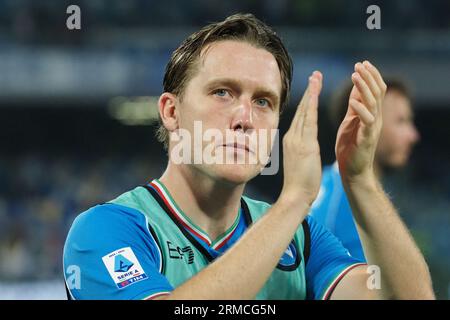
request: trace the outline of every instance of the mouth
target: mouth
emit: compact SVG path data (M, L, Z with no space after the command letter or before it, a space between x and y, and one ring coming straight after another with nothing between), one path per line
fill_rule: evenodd
M227 144L224 144L221 146L229 148L233 148L237 150L241 150L252 153L254 152L247 146L243 144L235 143L231 143Z

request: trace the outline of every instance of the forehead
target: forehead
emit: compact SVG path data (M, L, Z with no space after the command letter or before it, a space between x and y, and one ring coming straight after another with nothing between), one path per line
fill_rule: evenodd
M410 115L413 113L410 99L403 94L397 91L393 90L387 91L384 99L383 108L383 113L390 115Z
M272 54L266 50L261 48L257 48L248 43L239 41L227 40L213 43L203 49L201 55L196 76L202 81L208 81L219 78L228 78L238 80L248 85L271 90L275 92L279 95L281 91L281 74L276 60Z

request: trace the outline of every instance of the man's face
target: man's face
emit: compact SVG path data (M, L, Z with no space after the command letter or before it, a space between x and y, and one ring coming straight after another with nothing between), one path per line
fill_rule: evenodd
M279 109L281 89L281 75L276 61L273 55L264 49L257 48L245 42L227 40L213 43L204 49L197 65L197 70L194 76L189 81L185 89L182 100L178 102L177 111L179 128L187 129L194 136L194 121L201 121L203 133L209 129L218 129L222 134L222 138L214 138L212 142L206 141L201 144L202 151L192 143L192 152L202 152L208 144L212 154L216 155L223 154L223 159L234 159L233 164L191 164L194 168L215 179L238 184L245 183L259 173L265 164L256 160L260 157L261 148L266 156L270 153L272 142L269 136L271 130L277 128L279 120ZM252 132L258 133L260 129L267 129L266 142L256 139L251 143L249 137ZM241 142L239 146L232 144L227 146L226 133L227 129L229 134ZM262 134L257 134L260 139Z
M412 148L419 141L419 134L413 122L413 115L410 100L402 94L395 90L391 90L386 93L383 105L383 126L377 149L376 157L376 161L382 166L394 168L400 167L406 164L409 158Z

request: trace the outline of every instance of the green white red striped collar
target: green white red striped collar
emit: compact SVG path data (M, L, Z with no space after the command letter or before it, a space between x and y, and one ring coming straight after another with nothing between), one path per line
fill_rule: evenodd
M198 238L205 242L208 246L215 250L219 249L231 238L239 223L241 217L241 213L242 209L240 209L236 218L232 226L226 230L223 234L219 236L216 240L212 241L206 232L204 232L201 228L194 224L190 218L185 214L177 204L167 189L158 179L154 179L149 185L154 188L166 205L170 210L173 215L177 220L181 224L188 230Z

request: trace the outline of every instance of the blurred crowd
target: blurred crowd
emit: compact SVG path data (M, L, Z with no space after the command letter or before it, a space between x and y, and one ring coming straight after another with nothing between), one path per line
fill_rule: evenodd
M161 168L146 161L144 157L136 158L110 157L101 159L72 156L53 157L42 154L29 154L0 160L0 238L0 280L36 280L62 276L62 248L68 230L75 216L89 207L112 199L126 190L145 183L147 178L152 178L161 173Z
M319 2L312 0L231 0L227 1L195 0L186 1L168 0L164 1L146 0L71 0L51 1L15 0L0 0L0 27L9 28L14 39L33 41L43 37L50 32L54 34L56 30L65 25L66 9L70 4L77 4L82 10L83 23L91 27L102 28L112 27L117 28L152 26L164 27L183 26L198 26L210 21L216 21L222 19L224 15L239 12L251 12L260 17L264 17L270 24L306 27L328 27L332 26L349 27L359 25L366 14L360 10L374 3L371 1L324 0ZM383 23L395 28L448 28L450 24L448 17L450 10L450 5L449 1L435 0L424 1L418 0L403 1L401 0L377 1L383 4Z

